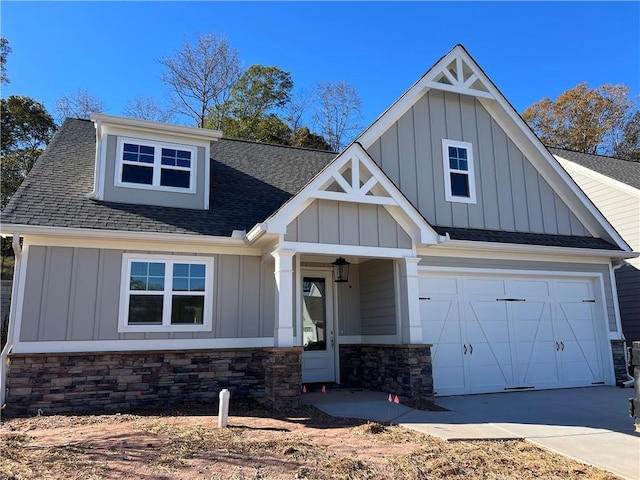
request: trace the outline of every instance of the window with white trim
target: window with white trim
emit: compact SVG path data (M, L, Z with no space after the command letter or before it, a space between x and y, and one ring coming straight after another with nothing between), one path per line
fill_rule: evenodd
M118 149L117 153L118 163L115 181L116 186L153 189L180 192L195 193L195 178L197 151L195 147L166 143L161 143L148 140L120 137L118 143Z
M476 194L474 172L473 152L472 143L442 139L442 146L444 171L445 193L445 201L467 203L476 203Z
M195 331L210 330L212 322L212 293L213 259L199 257L164 257L160 255L143 255L123 254L119 332Z

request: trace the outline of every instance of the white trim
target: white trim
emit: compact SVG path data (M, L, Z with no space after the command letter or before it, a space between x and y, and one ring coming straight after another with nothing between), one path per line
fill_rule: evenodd
M159 243L163 246L160 250L167 250L167 245L175 244L177 249L190 248L191 244L207 248L235 247L237 252L247 252L239 254L261 255L261 250L247 246L244 239L193 234L175 233L144 232L57 227L8 224L1 224L0 231L2 236L11 235L12 231L18 229L23 237L31 237L34 242L57 241L63 244L68 241L69 246L80 246L78 240L82 241L82 246L92 246L104 244L106 248L114 242L126 242L125 248L131 248L131 241L139 242L139 248L154 247L148 249L157 249Z
M546 270L513 269L507 268L487 268L465 267L433 266L421 266L417 267L419 272L431 272L470 275L490 275L527 276L566 277L599 278L603 278L602 273L597 271L587 272L578 272Z
M621 318L619 306L617 287L616 277L615 272L612 265L609 263L609 276L611 284L612 297L616 324L616 332L622 337L624 337L624 333L622 329Z
M118 333L142 332L146 333L157 332L188 332L211 331L213 323L213 309L214 293L213 289L214 267L214 261L213 257L197 256L186 256L151 254L122 253L122 258L118 324ZM163 316L161 325L130 325L128 319L130 295L146 295L150 293L145 290L138 291L130 289L131 263L136 262L152 262L163 263L165 267L164 278L164 291L152 295L163 298ZM171 324L171 301L174 296L182 296L187 294L204 297L203 324ZM173 273L172 266L177 263L200 264L205 265L205 290L201 292L177 292L172 289Z
M300 253L336 255L340 254L367 257L402 258L409 256L415 256L415 249L400 249L385 247L376 247L352 245L346 245L318 243L294 242L290 241L280 241L280 248L290 249Z
M115 164L114 186L116 187L168 192L188 194L197 194L197 184L198 156L197 147L189 144L179 143L134 137L118 136L117 141ZM154 159L153 163L141 163L124 160L124 143L140 146L150 147L154 149ZM123 169L125 165L135 166L152 169L152 184L143 184L123 181L122 178ZM161 174L163 169L176 171L189 172L189 188L165 186L161 184ZM189 161L190 167L171 166L165 165L161 163L163 149L181 150L189 153L191 157Z
M268 233L285 235L289 223L301 214L317 196L338 201L349 201L363 203L381 204L388 208L399 207L414 226L407 233L414 236L414 243L431 244L437 243L438 235L422 216L390 180L359 143L354 143L338 156L309 182L302 190L286 203L273 215L265 222ZM342 183L338 178L342 176L341 171L347 168L358 169L352 180L358 181L357 185L344 182L347 192L329 192L324 190L334 182ZM373 186L366 181L365 186L368 191L363 191L359 183L361 177L360 170L364 166L389 197L378 195L366 195ZM250 239L254 236L253 229L250 233Z
M150 121L110 115L99 113L92 113L90 119L95 122L120 127L126 127L149 132L153 134L160 133L173 134L200 140L216 141L223 136L222 131L201 128Z
M127 340L76 341L20 342L14 345L13 353L17 354L34 353L72 353L133 352L142 351L216 349L259 348L274 347L273 338L269 337L253 337L251 338L223 338L193 339L161 339Z
M613 258L634 258L640 256L640 253L636 252L613 250L566 247L520 244L493 242L484 242L464 240L450 240L439 246L418 247L418 254L423 256L434 255L439 255L441 256L456 250L486 251L503 252L516 252L525 253L570 256Z
M17 292L13 292L17 297L15 317L14 319L15 325L13 337L14 350L15 352L16 345L20 343L23 316L26 285L26 273L29 260L29 254L30 246L26 238L23 241L22 253L20 261L20 267L19 284Z
M560 163L563 168L568 171L569 175L573 178L570 170L574 170L578 173L588 176L595 180L603 183L640 199L640 190L613 178L572 161L556 154L552 154Z
M473 144L467 142L459 141L443 138L442 141L443 170L445 187L445 200L449 202L476 204L476 185L474 169ZM450 165L450 160L448 150L449 147L460 148L465 149L467 153L467 170L452 169ZM466 175L469 189L469 196L467 197L454 195L452 191L451 178L452 173L462 175Z

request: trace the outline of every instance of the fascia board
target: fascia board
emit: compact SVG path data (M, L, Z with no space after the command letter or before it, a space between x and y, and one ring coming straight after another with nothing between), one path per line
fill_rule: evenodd
M22 235L33 235L57 237L72 237L80 239L94 239L125 240L145 242L166 242L196 245L211 245L246 246L244 239L190 234L124 231L58 227L28 225L22 224L1 224L0 229L0 236L8 236L18 233Z
M541 254L586 257L613 258L623 259L640 257L640 253L636 252L613 250L550 246L517 244L492 242L484 242L465 240L449 240L439 245L427 247L419 250L418 255L427 256L438 251L442 251L447 250L453 253L457 250L472 251L514 252L520 254Z
M640 190L613 178L577 163L558 155L554 154L553 155L560 163L563 168L571 175L570 169L590 177L597 181L601 182L624 193L629 194L640 199Z
M91 114L91 120L95 122L99 121L104 126L112 126L116 128L127 127L139 131L141 130L156 134L161 132L170 135L176 135L184 137L209 141L216 141L221 138L223 134L221 131L163 123L159 122L129 118L97 113Z

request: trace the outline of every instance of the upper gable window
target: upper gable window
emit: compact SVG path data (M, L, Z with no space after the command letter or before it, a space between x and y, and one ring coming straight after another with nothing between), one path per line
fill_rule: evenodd
M452 202L471 203L476 203L476 198L473 157L472 143L443 139L442 142L444 169L445 195L445 199Z
M156 142L147 140L120 137L118 143L118 164L116 172L115 185L120 186L178 192L195 193L196 148L190 146Z

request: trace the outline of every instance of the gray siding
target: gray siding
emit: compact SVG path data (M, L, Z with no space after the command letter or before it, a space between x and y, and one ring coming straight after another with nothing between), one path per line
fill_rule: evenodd
M288 225L285 240L302 242L398 248L411 248L412 244L409 236L397 223L384 207L377 205L362 204L324 200L315 200L294 220Z
M114 186L116 173L117 157L117 145L118 137L114 135L108 135L106 139L106 161L104 195L104 200L116 202L197 209L203 209L205 193L205 162L210 161L205 156L205 148L197 147L196 172L196 193L183 193L169 192Z
M368 149L368 153L428 221L432 225L498 230L590 236L586 229L553 190L478 101L468 96L431 90L424 96ZM477 200L476 205L445 201L442 139L470 142L473 146Z
M608 327L610 332L617 332L617 328L611 283L608 266L596 264L580 264L534 261L521 260L523 261L470 258L423 257L419 265L424 266L454 267L461 268L509 269L518 270L547 271L576 272L594 272L603 274L604 290L608 320Z
M615 272L622 327L624 335L629 346L634 341L640 341L640 269L630 264L626 264Z
M345 284L337 284L338 314L338 330L341 335L361 335L360 302L360 267L357 263L350 266L349 278L349 282Z
M393 335L397 333L396 322L396 303L395 294L394 263L390 260L371 260L360 264L360 301L361 335Z
M274 293L273 269L265 268L259 257L228 255L214 255L214 274L213 325L211 331L199 332L118 333L118 313L120 297L121 266L123 250L104 250L84 248L30 246L28 250L28 261L25 284L25 296L20 341L121 340L184 338L237 338L268 337L273 335L273 309ZM160 253L156 252L135 252L140 253Z

